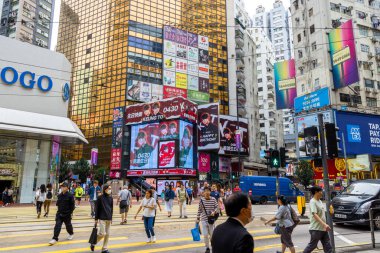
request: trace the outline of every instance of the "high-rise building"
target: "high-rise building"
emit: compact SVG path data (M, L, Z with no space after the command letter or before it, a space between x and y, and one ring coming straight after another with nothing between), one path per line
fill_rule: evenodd
M283 143L282 112L276 110L276 106L274 82L274 67L275 57L273 44L270 40L263 28L252 28L248 30L252 36L256 44L257 66L258 94L260 126L260 149L263 150L270 148L277 148L281 147Z
M0 35L13 38L45 48L49 48L51 43L54 9L55 0L3 0L0 29Z
M292 17L296 68L297 94L299 96L313 92L325 87L329 87L331 107L338 109L342 106L347 106L347 110L364 111L375 113L380 113L379 109L380 67L380 0L363 1L365 0L350 1L346 0L318 1L293 0L290 8ZM335 90L330 53L333 47L329 45L329 34L335 29L346 23L352 21L352 28L343 28L345 35L353 31L354 41L353 45L356 49L356 62L349 67L358 66L358 71L352 71L344 74L348 76L358 75L358 81L353 83L349 86L344 86ZM338 43L352 43L352 39L342 39L332 38Z
M247 118L249 122L250 156L245 159L244 164L244 168L254 170L254 174L259 174L260 170L266 168L260 163L259 153L260 149L259 142L255 141L259 138L258 106L256 64L256 45L252 37L248 32L247 27L252 27L252 22L245 8L243 0L227 0L227 23L228 53L228 72L229 94L230 115Z
M58 43L57 50L65 54L73 66L72 89L72 98L69 110L69 115L85 134L91 144L84 146L79 146L69 154L71 159L77 159L81 157L89 158L91 147L99 147L99 165L108 166L110 160L112 128L113 108L137 103L126 99L128 82L135 80L162 85L163 31L163 26L167 25L198 34L208 36L209 40L209 58L210 102L220 102L220 113L229 114L228 93L226 17L226 8L225 1L219 0L129 0L92 1L86 0L62 0Z

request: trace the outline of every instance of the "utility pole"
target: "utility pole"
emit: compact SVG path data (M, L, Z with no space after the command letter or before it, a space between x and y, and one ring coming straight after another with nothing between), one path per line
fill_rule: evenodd
M349 171L347 161L346 148L344 134L342 131L342 140L343 148L345 163L346 173L346 177L347 187L349 184Z
M318 116L319 128L320 140L321 148L321 152L323 168L324 180L324 184L326 203L326 212L327 222L331 229L329 232L331 243L333 250L334 253L335 251L335 242L334 237L333 224L330 212L331 199L330 192L327 161L326 148L325 133L323 119L323 114L319 112Z

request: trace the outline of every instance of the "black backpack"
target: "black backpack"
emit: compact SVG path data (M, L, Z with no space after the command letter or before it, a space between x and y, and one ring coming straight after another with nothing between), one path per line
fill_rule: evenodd
M47 194L46 198L48 199L52 199L53 195L51 191L48 191Z

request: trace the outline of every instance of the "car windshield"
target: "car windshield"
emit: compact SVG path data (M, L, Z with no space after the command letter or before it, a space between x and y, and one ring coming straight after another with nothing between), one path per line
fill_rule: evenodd
M342 194L351 195L369 195L373 196L377 194L380 190L380 184L362 183L354 183L347 187L342 193Z

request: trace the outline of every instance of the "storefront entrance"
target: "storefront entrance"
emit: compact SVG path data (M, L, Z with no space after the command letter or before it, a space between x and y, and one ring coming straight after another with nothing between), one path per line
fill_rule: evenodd
M13 181L9 180L0 180L0 193L2 193L5 189L6 188L10 188L8 187L12 186Z

